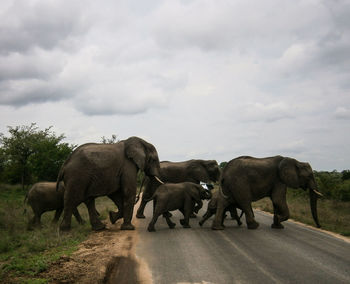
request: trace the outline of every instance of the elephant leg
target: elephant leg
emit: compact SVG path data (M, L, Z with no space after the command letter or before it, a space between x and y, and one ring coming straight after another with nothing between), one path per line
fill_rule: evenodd
M223 198L218 198L217 205L217 207L215 217L212 224L212 229L215 230L222 230L224 229L223 222L225 215L224 217L225 211L226 206L227 208L228 202Z
M231 215L231 218L236 220L236 221L239 227L240 226L242 225L242 223L237 213L237 209L233 206L230 206L229 210Z
M205 214L204 214L202 218L199 222L199 225L202 226L206 221L207 220L213 215L213 214L209 208Z
M73 215L74 215L76 219L79 224L84 224L85 222L82 218L77 208L75 207L73 210ZM95 210L96 215L98 215L98 212Z
M73 182L74 183L67 183L64 194L64 206L63 217L62 221L60 225L60 230L63 231L69 231L71 228L71 220L74 208L76 208L81 202L81 200L73 193L77 192L70 189L77 189L78 192L80 189L80 184L77 184Z
M245 214L246 218L246 222L248 229L257 229L259 225L259 223L255 221L255 219L251 204L250 202L248 203L246 203L243 205L241 207Z
M161 214L157 212L154 212L152 219L148 226L148 230L149 232L153 232L156 231L154 225L155 227L155 223L156 223L158 218Z
M169 215L167 214L163 214L163 216L164 216L169 227L171 229L175 228L176 224L172 222Z
M147 206L148 200L147 202L145 198L144 197L144 193L142 196L141 203L137 211L136 217L139 218L145 218L144 211L146 204Z
M96 212L95 204L95 200L94 198L90 198L84 202L87 207L89 215L91 225L93 230L97 231L105 229L106 225L100 221Z
M116 207L117 205L118 210L117 212L109 211L110 222L113 224L119 219L123 218L123 200L120 192L115 192L107 196L115 203Z
M193 212L193 200L190 198L186 198L183 210L184 219L182 219L183 221L180 220L181 224L184 228L191 228L190 224L189 226L189 221L190 217Z
M128 187L124 188L123 195L123 215L124 221L122 225L121 226L121 230L134 230L135 228L132 224L131 222L133 214L134 205L136 193L136 179L134 186L130 185Z
M56 210L55 213L54 219L52 221L53 224L56 224L58 221L63 211L63 208L60 208Z
M41 222L41 218L42 212L36 212L34 215L33 220L32 218L32 223L35 228L40 228L42 227Z
M289 211L286 200L286 190L283 186L283 188L276 188L273 192L271 196L271 199L273 204L274 212L273 223L270 227L277 229L282 229L285 227L280 223L289 219Z

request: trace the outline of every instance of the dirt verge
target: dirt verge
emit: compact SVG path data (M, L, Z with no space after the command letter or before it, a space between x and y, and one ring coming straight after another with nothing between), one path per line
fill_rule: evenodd
M137 231L124 231L120 230L121 221L118 221L115 225L107 224L107 229L99 232L93 232L90 237L79 245L79 249L71 256L63 256L57 261L51 265L47 271L43 272L40 276L52 280L48 283L141 283L150 284L152 280L148 271L147 266L137 259L135 253L135 247L137 240Z

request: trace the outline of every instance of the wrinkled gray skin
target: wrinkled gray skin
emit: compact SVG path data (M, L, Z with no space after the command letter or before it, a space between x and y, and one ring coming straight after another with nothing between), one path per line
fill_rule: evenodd
M41 227L41 215L48 211L56 210L54 218L52 221L53 223L57 223L60 217L63 210L64 204L64 184L60 183L57 192L56 189L56 182L39 182L34 184L28 192L26 198L27 202L31 207L33 211L34 215L29 224L28 228L37 227ZM80 224L84 223L76 207L73 209L73 213L76 219Z
M265 197L270 197L273 203L274 213L272 228L282 229L283 225L281 223L289 218L289 211L286 200L286 193L287 187L296 189L301 188L305 190L309 189L311 213L318 228L320 227L317 214L317 197L319 195L311 166L307 163L300 162L294 159L286 157L278 156L266 158L257 158L244 156L232 160L227 164L223 170L220 183L221 189L218 200L217 212L211 228L217 230L223 229L222 222L223 215L228 202L231 202L243 210L246 216L246 221L248 229L255 229L260 225L255 220L252 208L251 203Z
M192 182L198 184L202 181L207 183L214 182L218 181L220 176L220 170L217 161L213 160L188 160L190 161L176 162L162 161L160 164L160 178L164 183L169 183ZM144 209L148 201L152 196L160 183L153 179L147 179L147 177L144 181L145 187L142 197L141 203L138 209L136 217L139 218L145 218L144 213Z
M80 146L68 157L59 174L58 181L63 180L66 187L64 197L64 214L62 222L60 226L60 230L69 230L71 226L71 216L74 208L84 201L87 206L91 225L93 230L100 230L105 228L105 224L100 221L97 216L94 204L94 198L101 196L107 196L118 206L118 219L123 218L122 230L134 230L134 227L131 222L136 194L137 173L139 169L144 171L146 175L159 177L159 160L157 152L154 146L140 138L136 137L131 137L115 144L97 144L91 143Z
M159 216L163 214L166 219L169 228L174 228L175 224L170 219L169 214L164 214L169 211L180 210L183 214L185 218L180 220L181 225L185 228L190 228L189 221L190 215L194 210L197 214L203 204L201 199L210 199L211 195L210 191L205 190L203 187L197 184L189 182L182 183L170 183L164 184L158 187L155 192L152 198L154 203L154 210L152 219L148 227L148 231L152 232L155 231L155 224Z
M212 193L212 197L208 203L207 210L205 214L203 216L201 221L199 221L199 225L201 226L212 216L216 214L217 208L217 204L219 193L220 195L219 191L214 191L216 192ZM225 207L222 222L222 226L224 226L224 220L226 216L226 212L230 212L231 216L231 218L236 220L237 224L240 226L242 223L239 216L238 216L236 208L233 204L230 204Z

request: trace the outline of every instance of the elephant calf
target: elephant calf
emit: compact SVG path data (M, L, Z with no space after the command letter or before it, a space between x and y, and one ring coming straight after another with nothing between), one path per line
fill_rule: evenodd
M216 214L217 208L217 204L219 191L215 191L212 195L212 197L208 203L207 210L205 214L203 215L202 219L199 223L200 226L202 226L208 218L209 219L212 215ZM224 212L224 213L222 220L222 227L226 214L225 214L228 210L230 212L232 219L236 220L238 225L241 226L242 223L240 219L242 217L243 213L243 211L241 215L242 216L238 216L236 208L232 203L225 207Z
M201 186L197 184L190 182L184 182L182 183L170 183L164 184L158 187L150 200L154 199L153 200L154 204L154 208L153 217L148 227L149 232L155 231L154 226L158 218L161 214L165 217L169 228L174 228L175 224L170 219L169 214L164 214L169 211L180 210L183 214L185 218L180 220L181 225L185 228L190 228L189 221L190 216L193 211L197 213L203 204L202 199L211 199L211 192L206 190ZM198 204L195 206L196 202Z
M34 216L30 222L29 227L34 226L41 226L41 215L45 212L49 211L56 210L54 218L52 222L57 223L62 212L64 207L64 197L63 199L65 189L63 183L61 182L57 191L56 190L56 182L39 182L34 184L27 194L26 199L28 203L31 207L33 211ZM76 219L80 224L84 223L77 209L78 208L74 208L73 213Z

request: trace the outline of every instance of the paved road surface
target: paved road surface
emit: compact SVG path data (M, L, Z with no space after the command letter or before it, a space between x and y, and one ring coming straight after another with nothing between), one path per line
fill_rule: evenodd
M261 226L256 230L248 230L244 224L239 228L234 220L225 220L226 229L222 231L214 231L210 228L213 217L207 221L202 228L198 224L199 218L190 220L191 229L185 229L178 223L182 213L174 212L173 220L178 224L172 231L168 228L164 219L161 216L156 224L156 232L151 233L146 230L151 217L152 204L148 203L145 211L146 219L138 220L138 227L139 239L136 249L137 256L146 262L152 274L153 283L157 284L184 283L322 283L350 283L350 243L325 233L290 222L284 222L285 230L274 230L270 228L272 217L261 212L255 212L256 218ZM204 213L203 209L199 213L200 217Z

